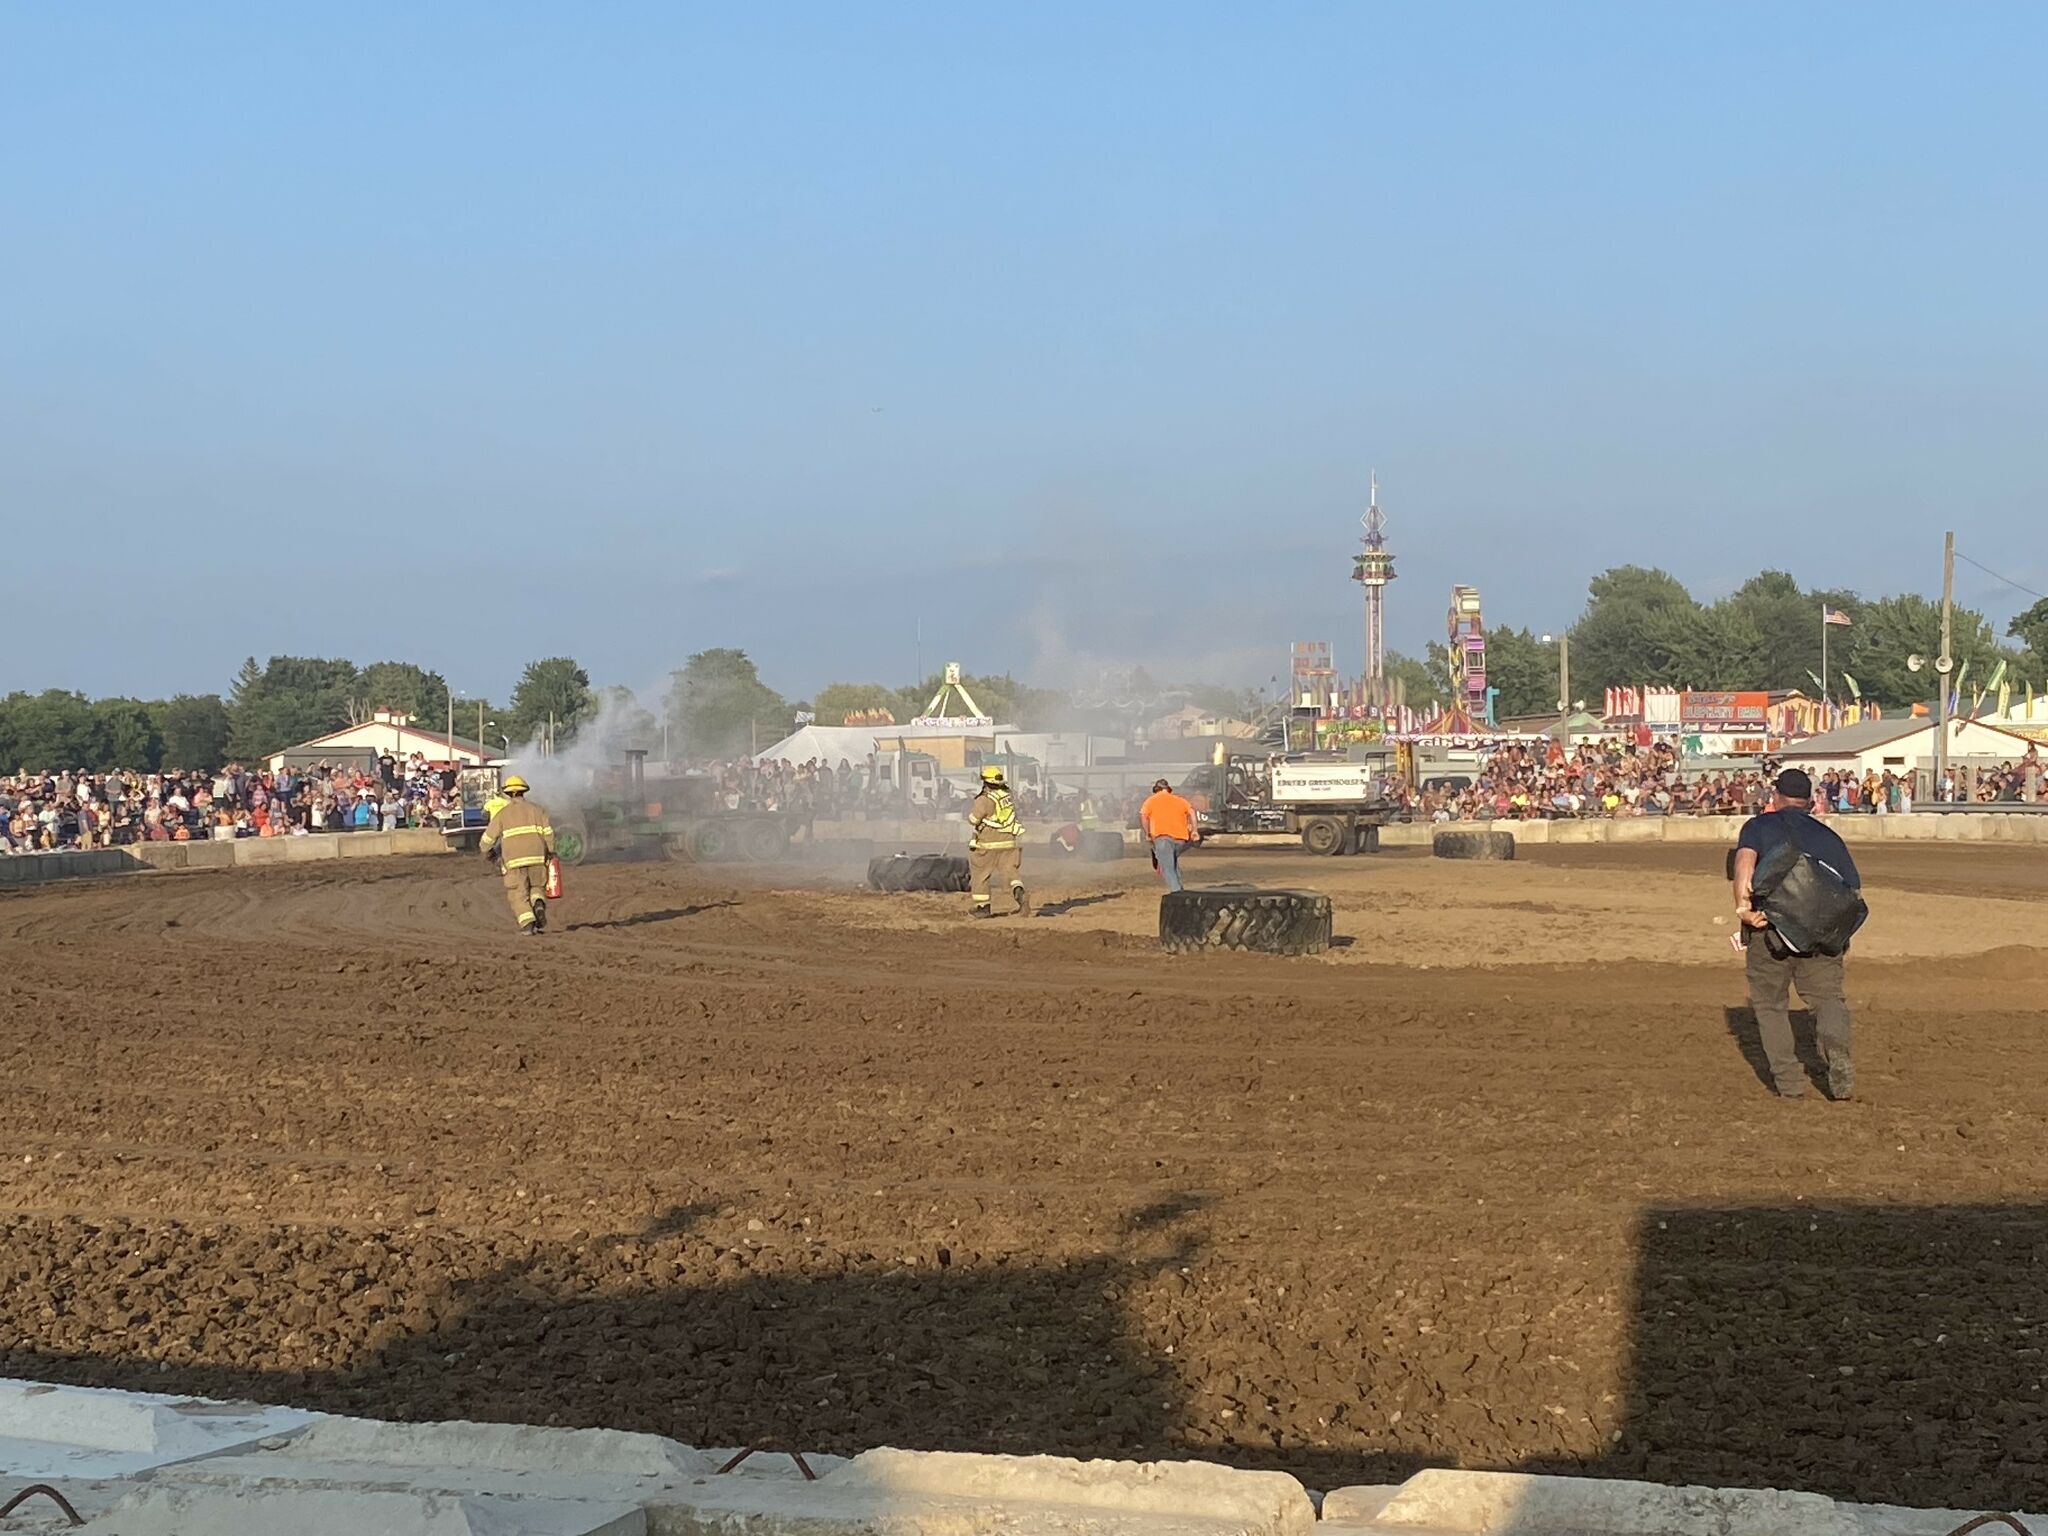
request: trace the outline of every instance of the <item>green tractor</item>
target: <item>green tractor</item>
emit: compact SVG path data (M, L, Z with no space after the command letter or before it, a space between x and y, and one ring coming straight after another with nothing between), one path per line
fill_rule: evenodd
M550 810L557 856L566 864L578 864L591 857L619 854L649 858L682 858L700 862L772 862L786 857L795 819L778 813L734 811L725 805L716 780L702 773L649 777L645 767L646 750L628 750L625 765L601 773L591 802L571 809Z

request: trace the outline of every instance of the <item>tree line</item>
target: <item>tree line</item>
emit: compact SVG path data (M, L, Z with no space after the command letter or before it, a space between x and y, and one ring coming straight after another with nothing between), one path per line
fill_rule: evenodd
M1936 699L1933 661L1940 649L1940 603L1913 592L1867 599L1848 589L1805 588L1787 572L1767 569L1712 604L1697 600L1677 578L1660 569L1623 565L1593 577L1586 608L1569 630L1572 695L1598 712L1609 686L1662 686L1714 690L1796 690L1821 697L1822 609L1834 610L1850 622L1827 627L1827 696L1840 702L1873 701L1895 711ZM1952 648L1965 694L2001 675L2017 689L2048 679L2048 598L2013 619L2003 638L1981 611L1957 606L1952 612ZM1558 696L1558 647L1526 629L1499 627L1487 633L1488 674L1502 719L1555 712ZM1389 670L1409 683L1410 703L1447 698L1451 659L1444 643L1432 643L1425 661L1403 659ZM1907 664L1914 654L1924 659L1918 672Z
M261 665L251 656L240 669L228 694L179 695L170 699L90 698L73 691L14 692L0 699L0 771L213 769L231 761L252 762L392 709L413 716L431 733L447 726L450 688L441 674L411 663L384 660L360 667L347 659L274 656ZM487 746L519 745L539 737L552 719L562 739L570 739L598 707L587 674L572 659L557 657L530 662L504 708L482 699L455 699L454 729L459 738L474 739L481 719Z
M1900 709L1934 698L1935 673L1908 667L1910 655L1933 659L1940 645L1939 604L1912 593L1866 599L1849 590L1804 588L1785 571L1763 571L1723 599L1703 604L1665 570L1622 565L1593 577L1585 610L1570 628L1572 694L1597 708L1609 685L1820 691L1822 608L1840 611L1850 623L1828 629L1828 693ZM229 761L256 761L389 708L414 716L430 733L446 727L450 700L446 678L414 663L276 656L245 661L227 695L96 699L60 690L0 697L0 769L212 768ZM944 680L938 673L905 686L835 680L808 699L786 697L764 681L745 650L726 647L697 651L671 674L665 697L645 701L623 687L592 688L588 674L570 657L530 662L505 705L465 697L455 700L455 733L492 747L516 749L551 730L557 748L598 724L609 748L668 748L675 756L726 757L761 749L788 735L800 713L834 726L851 713L883 709L901 724L921 714ZM1224 716L1255 717L1273 694L1200 683L1166 684L1132 667L1106 674L1089 688L1058 690L1033 686L1006 674L964 678L973 699L990 715L1026 730L1130 728L1183 703ZM1955 608L1952 647L1967 691L2001 676L2018 687L2048 675L2048 598L2014 618L2002 638L1980 611ZM1528 630L1504 626L1488 631L1489 679L1501 718L1539 715L1556 707L1559 650ZM1418 709L1452 697L1449 650L1439 641L1421 658L1391 655L1388 669Z

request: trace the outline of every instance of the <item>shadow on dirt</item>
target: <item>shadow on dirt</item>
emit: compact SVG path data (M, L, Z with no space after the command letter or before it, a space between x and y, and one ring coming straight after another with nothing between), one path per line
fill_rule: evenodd
M1100 892L1041 904L1033 914L1038 917L1060 917L1075 911L1117 900L1122 892Z
M1728 1032L1747 1064L1765 1089L1774 1090L1774 1082L1761 1041L1759 1027L1753 1012L1747 1007L1729 1007L1724 1010L1724 1019ZM1817 1043L1815 1018L1809 1010L1797 1009L1790 1014L1797 1052L1802 1065L1816 1089L1825 1083L1826 1070Z
M2048 1262L2048 1206L1794 1208L1654 1209L1641 1218L1625 1417L1613 1454L1583 1471L1673 1483L1781 1487L1863 1501L1969 1509L2048 1508L2048 1323L2041 1277Z
M739 901L727 899L683 907L636 913L620 918L566 924L564 932L618 930L691 918L707 912L741 906Z
M395 1293L371 1327L400 1335L343 1370L289 1371L0 1350L0 1373L61 1382L294 1404L328 1411L413 1420L468 1419L660 1432L692 1445L854 1452L874 1446L1097 1455L1169 1455L1184 1417L1185 1394L1171 1360L1155 1356L1126 1322L1125 1293L1197 1256L1187 1239L1149 1258L1104 1253L1058 1265L1015 1265L929 1246L914 1254L856 1257L862 1271L804 1275L805 1234L779 1228L707 1242L700 1234L714 1207L694 1205L665 1212L641 1232L536 1247L448 1290L423 1317L418 1301ZM281 1296L269 1320L250 1314L237 1353L260 1362L285 1304ZM361 1275L325 1277L341 1293ZM1150 1229L1175 1218L1162 1212L1137 1226Z

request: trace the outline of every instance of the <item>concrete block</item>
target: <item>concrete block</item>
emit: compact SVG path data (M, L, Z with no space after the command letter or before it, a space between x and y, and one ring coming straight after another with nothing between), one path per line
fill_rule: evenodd
M145 1485L81 1528L90 1536L269 1536L287 1532L294 1536L647 1536L647 1518L639 1507L623 1504L355 1489L252 1487L232 1490L172 1485Z
M1239 1471L1202 1463L1083 1461L1047 1456L1018 1457L883 1449L866 1452L816 1485L820 1492L871 1504L908 1506L915 1497L982 1505L991 1510L1032 1510L1039 1522L1018 1521L1010 1528L1046 1532L1113 1529L1112 1517L1128 1517L1132 1530L1184 1531L1227 1530L1251 1536L1311 1536L1316 1511L1302 1486L1286 1474ZM1068 1518L1053 1523L1055 1512Z
M1934 814L1886 817L1883 836L1889 839L1899 838L1918 841L1934 840L1939 834L1939 826L1944 817Z
M287 862L298 862L340 858L339 844L350 834L333 834L270 840L274 846L282 847ZM257 846L257 840L245 840L237 849Z
M389 856L395 851L394 840L397 834L380 832L372 833L356 832L336 838L339 856L343 858L375 856Z
M329 1416L316 1422L287 1448L293 1462L321 1460L413 1468L484 1468L542 1475L591 1475L668 1478L704 1476L714 1472L732 1453L698 1450L654 1434L596 1429L556 1429L525 1425L458 1421L412 1424Z
M36 878L32 869L33 860L26 856L0 854L0 886L13 886L30 884Z
M140 843L128 850L139 862L151 868L162 870L181 870L187 867L190 846L176 843Z
M1511 827L1519 846L1528 845L1546 845L1552 841L1552 821L1536 819L1516 822Z
M400 854L436 854L450 851L450 845L438 830L425 828L410 828L397 830L388 835L392 841L392 852Z
M1426 1471L1411 1478L1387 1499L1381 1490L1340 1490L1325 1497L1324 1519L1366 1518L1379 1530L1420 1529L1438 1532L1482 1532L1489 1536L1520 1536L1542 1532L1626 1533L1630 1536L1855 1536L1856 1523L1825 1496L1767 1490L1674 1487L1638 1482L1493 1473ZM1347 1510L1369 1506L1371 1512L1352 1516Z
M97 1389L60 1387L11 1379L0 1381L0 1468L21 1479L120 1477L224 1452L297 1431L315 1417L305 1411Z
M1733 843L1735 837L1724 829L1723 824L1727 819L1718 817L1698 818L1678 816L1662 819L1663 837L1666 842L1693 844Z
M1603 819L1561 819L1551 823L1550 842L1554 844L1577 845L1603 843L1608 840L1608 830L1611 824Z
M207 843L183 845L156 845L174 848L183 854L182 867L191 870L211 869L216 870L233 868L237 861L237 845L232 843Z
M238 867L284 863L287 858L287 849L294 843L313 839L274 838L270 839L247 839L225 846L230 849L233 864Z
M1609 829L1608 840L1615 843L1641 843L1665 840L1667 818L1643 818L1619 818L1606 824Z

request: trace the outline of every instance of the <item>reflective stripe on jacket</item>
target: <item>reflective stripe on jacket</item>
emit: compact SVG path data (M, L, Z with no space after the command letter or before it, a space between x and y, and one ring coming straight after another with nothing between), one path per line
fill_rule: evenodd
M1012 797L1005 788L985 787L969 808L969 818L974 834L970 844L971 848L987 851L1017 847L1023 831Z
M511 869L543 864L553 851L553 834L546 810L528 799L513 799L493 817L483 836L481 847L486 854L502 845L501 867Z

